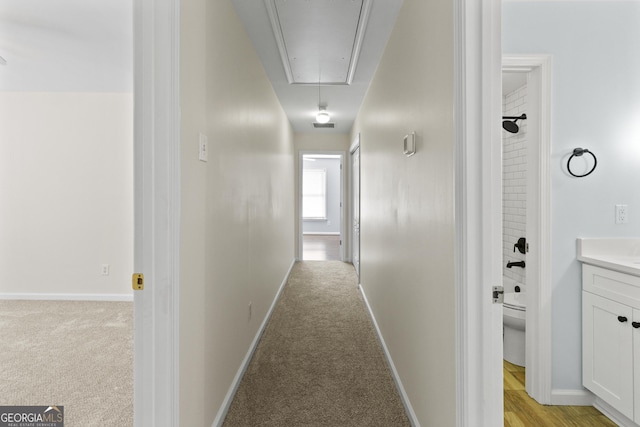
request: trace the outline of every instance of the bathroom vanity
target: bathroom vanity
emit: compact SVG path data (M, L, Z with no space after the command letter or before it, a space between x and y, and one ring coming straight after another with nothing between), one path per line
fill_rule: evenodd
M583 329L582 333L583 361L583 385L596 395L595 406L620 424L626 426L640 426L640 239L578 239L578 260L582 262L582 297Z

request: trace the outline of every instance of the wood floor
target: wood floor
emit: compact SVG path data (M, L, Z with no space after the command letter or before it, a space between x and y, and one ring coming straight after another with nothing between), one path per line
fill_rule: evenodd
M340 235L303 235L303 260L340 260Z
M525 368L514 365L508 362L504 361L504 421L504 427L515 427L528 426L542 427L573 426L577 427L596 426L617 427L614 423L593 407L587 406L545 406L538 403L525 392Z

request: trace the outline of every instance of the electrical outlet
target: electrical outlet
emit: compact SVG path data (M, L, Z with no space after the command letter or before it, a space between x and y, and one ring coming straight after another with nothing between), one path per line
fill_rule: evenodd
M102 264L101 273L103 276L107 276L109 275L109 271L110 267L109 264Z
M628 205L624 205L620 204L621 205L615 205L615 223L618 224L623 224L628 223Z
M252 314L252 303L250 300L248 307L248 320L251 320Z

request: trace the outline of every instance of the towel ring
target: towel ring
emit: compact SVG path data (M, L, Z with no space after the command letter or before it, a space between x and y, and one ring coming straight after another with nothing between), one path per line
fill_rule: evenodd
M578 178L585 177L591 174L595 169L597 165L597 159L595 155L587 149L575 148L572 154L569 158L567 162L567 169L569 173L573 176ZM590 154L593 157L594 163L593 167L587 173L580 175L573 173L570 166L571 160L575 157L579 157L586 153Z

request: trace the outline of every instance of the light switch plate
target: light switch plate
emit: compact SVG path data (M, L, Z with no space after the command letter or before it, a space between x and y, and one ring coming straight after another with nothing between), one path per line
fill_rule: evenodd
M201 133L199 135L199 160L205 162L209 161L208 160L208 140L207 136Z

